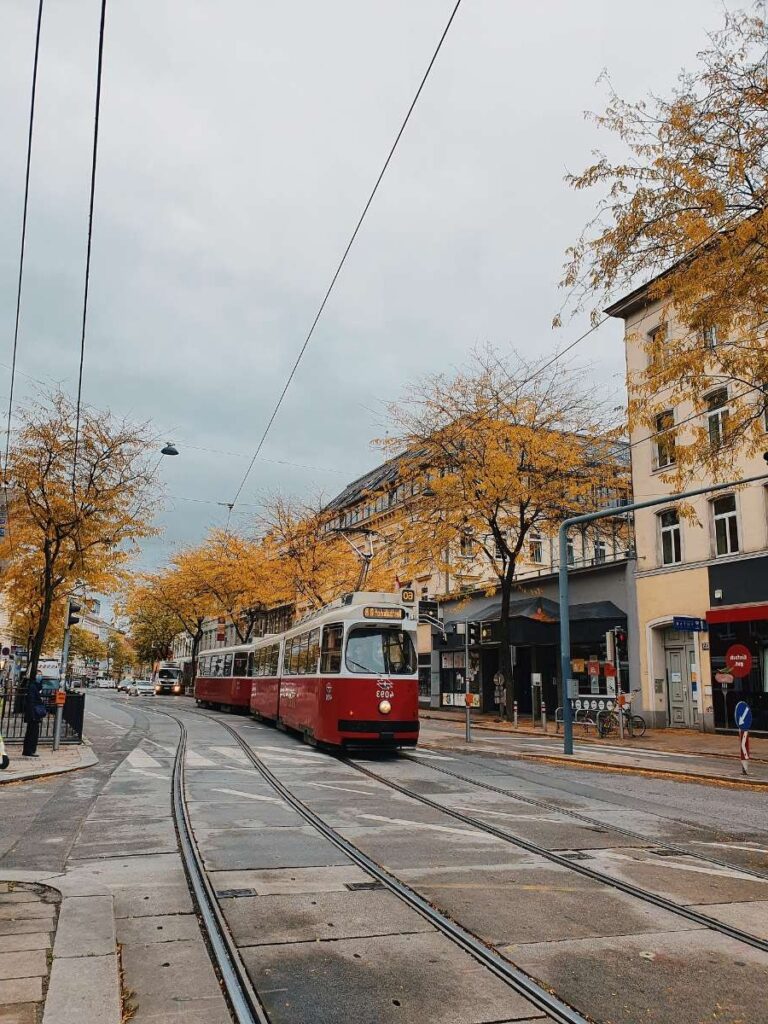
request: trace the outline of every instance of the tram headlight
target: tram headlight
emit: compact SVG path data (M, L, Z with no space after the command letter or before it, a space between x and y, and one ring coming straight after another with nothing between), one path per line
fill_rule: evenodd
M392 708L391 704L389 700L381 700L378 706L379 712L383 714L389 714Z

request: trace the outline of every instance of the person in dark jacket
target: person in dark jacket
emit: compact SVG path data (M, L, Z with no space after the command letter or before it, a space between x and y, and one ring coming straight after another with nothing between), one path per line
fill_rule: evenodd
M24 757L39 757L37 750L41 720L46 710L42 696L42 678L39 673L34 680L30 679L26 684L24 699L24 716L27 724L24 737L22 755Z

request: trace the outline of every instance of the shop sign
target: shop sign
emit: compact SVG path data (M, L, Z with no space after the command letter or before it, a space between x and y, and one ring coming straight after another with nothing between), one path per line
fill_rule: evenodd
M719 683L724 686L730 685L734 680L733 675L728 672L724 672L720 671L715 674L715 681Z
M742 678L747 676L751 673L753 657L750 651L744 644L734 644L727 649L725 656L726 667L731 674L736 678Z
M600 665L599 661L594 659L590 659L588 663L588 674L591 676L599 676L600 672Z
M604 667L604 675L606 679L611 678L615 678L616 674L616 669L614 665L609 662L605 662Z
M583 674L586 669L586 663L584 659L571 659L571 667L574 674Z

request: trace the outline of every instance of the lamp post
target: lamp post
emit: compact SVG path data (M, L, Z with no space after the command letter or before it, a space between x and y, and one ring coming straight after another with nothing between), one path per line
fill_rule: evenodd
M706 486L679 493L601 510L566 519L559 527L559 604L560 626L561 672L563 695L563 712L564 754L573 755L573 718L570 696L571 653L570 648L569 587L567 549L568 531L571 526L591 522L612 516L623 515L637 510L676 502L708 493L714 493L746 484L768 480L768 473L739 480ZM768 463L768 451L763 456Z

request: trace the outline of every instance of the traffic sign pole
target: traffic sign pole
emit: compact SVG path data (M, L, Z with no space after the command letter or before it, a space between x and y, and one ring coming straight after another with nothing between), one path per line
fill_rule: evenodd
M739 731L740 749L739 753L743 775L747 775L747 767L749 759L749 732L752 722L752 711L748 704L743 701L739 701L734 710L734 715L735 723Z

